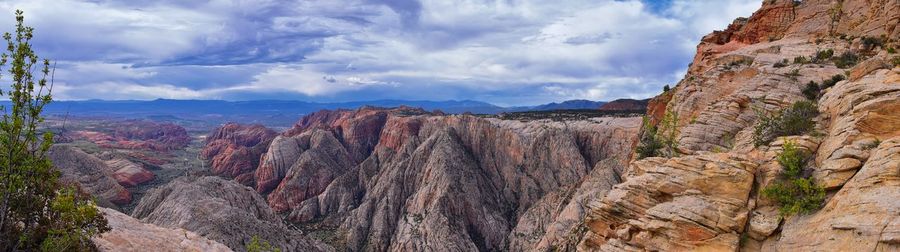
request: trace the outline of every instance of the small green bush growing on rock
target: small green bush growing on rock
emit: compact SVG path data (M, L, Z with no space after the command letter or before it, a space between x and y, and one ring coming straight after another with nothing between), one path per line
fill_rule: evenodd
M818 63L832 58L835 52L831 49L821 51L817 51L815 57L813 58L813 62Z
M787 59L783 59L782 61L777 62L773 64L773 67L778 68L786 67L788 65L788 61Z
M883 46L883 42L880 38L874 37L863 37L862 40L862 45L868 50L874 49L875 47L879 47Z
M757 111L758 117L757 122L754 127L753 138L755 146L760 146L768 144L777 137L792 135L801 135L808 132L814 128L815 124L813 118L818 115L816 104L811 101L797 101L790 107L779 111L774 114L762 111Z
M777 161L783 168L781 180L776 181L762 190L763 196L775 201L779 206L780 213L784 216L810 213L818 209L823 205L825 198L825 190L820 186L816 185L812 178L803 176L803 170L808 158L808 154L797 148L794 143L788 141L783 146L783 151L777 157Z
M819 97L821 89L820 89L818 84L813 81L809 81L802 91L803 94L807 99L812 100L817 100Z
M645 116L643 122L645 126L644 133L641 137L639 144L636 148L636 152L638 155L637 159L641 159L649 157L655 157L660 156L661 150L664 146L662 142L658 139L657 132L657 128L649 123L649 118Z
M833 86L839 82L844 80L847 78L843 75L838 74L831 77L833 78L825 80L821 83L821 84L819 88L820 90L824 90Z
M854 53L848 51L843 53L839 56L832 59L836 67L843 69L852 67L852 66L856 65L859 60L859 56Z
M900 66L900 56L897 56L892 59L892 63L894 67Z
M798 56L794 58L793 63L796 64L804 64L809 63L809 61L806 57L802 56Z
M282 251L278 248L272 245L267 241L263 240L261 240L258 236L254 235L251 239L251 241L246 247L247 251L250 252L279 252Z
M679 132L677 128L678 114L672 110L670 105L661 121L655 126L651 125L648 117L644 117L645 132L642 136L638 146L635 148L639 159L650 157L673 157L677 155L676 146L676 138Z

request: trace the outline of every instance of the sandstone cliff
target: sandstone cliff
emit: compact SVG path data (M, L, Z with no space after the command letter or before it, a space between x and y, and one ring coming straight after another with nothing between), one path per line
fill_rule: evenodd
M743 251L889 251L899 250L900 207L895 200L900 192L900 95L900 68L896 62L899 57L888 48L900 48L900 0L807 0L801 1L767 0L752 17L738 19L724 31L715 32L705 37L685 78L671 91L651 101L649 112L657 124L665 114L676 115L676 158L649 158L631 162L625 169L621 184L613 186L605 196L590 199L584 224L586 231L570 238L578 242L559 244L563 248L590 251L672 250ZM814 156L808 164L813 180L828 191L823 208L808 214L781 216L774 203L759 192L774 181L782 169L775 158L788 140ZM806 98L803 93L804 86L811 81L821 83L839 73L847 78L825 87L816 102L819 113L813 132L802 136L790 136L756 148L753 140L754 125L759 119L755 110L774 111ZM829 50L842 59L816 55Z
M253 185L254 182L252 173L258 164L260 155L265 152L269 143L277 133L260 125L245 126L233 123L229 123L217 129L207 136L206 141L206 145L200 154L202 158L209 160L211 169L214 174L236 178L236 180L245 185Z
M388 109L362 108L358 110L322 111L305 117L293 128L273 140L255 172L256 190L267 195L269 205L292 221L305 225L322 225L333 230L327 238L347 250L388 251L458 251L519 249L538 245L548 247L577 228L584 213L584 199L601 195L614 184L630 154L641 118L599 118L577 121L542 121L520 122L461 115L445 116L409 108Z
M182 177L163 186L152 190L143 198L133 212L132 216L145 222L167 228L182 228L226 245L237 251L244 251L246 246L254 236L269 242L284 251L327 251L331 248L308 239L300 232L290 229L272 209L267 205L262 197L249 188L230 180L226 180L216 177Z

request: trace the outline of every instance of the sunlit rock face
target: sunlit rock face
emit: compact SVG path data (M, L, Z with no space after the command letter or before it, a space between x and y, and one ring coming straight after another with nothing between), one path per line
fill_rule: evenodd
M259 163L259 156L266 151L269 144L278 133L261 125L242 125L234 123L228 123L214 130L206 139L206 144L201 153L201 158L209 161L210 169L214 174L234 178L241 183L245 185L253 185L255 182L253 178L253 172Z
M887 52L888 47L897 48L900 37L900 2L895 0L879 1L848 0L844 1L807 0L803 1L764 1L760 10L749 18L737 20L724 31L717 31L705 37L685 78L671 91L650 100L650 123L658 123L666 113L677 114L677 146L680 156L672 158L652 158L629 162L620 184L614 185L605 195L588 200L583 232L562 247L590 251L653 250L668 251L710 250L715 251L744 251L845 250L888 251L900 249L897 237L899 209L895 199L900 189L900 158L897 154L900 133L900 68L888 62L898 55ZM782 169L775 158L787 141L812 155L809 163L809 176L829 192L823 209L805 215L781 216L773 202L759 193L777 178ZM815 134L786 137L756 148L752 138L758 110L773 111L806 99L801 92L808 81L820 82L839 74L848 78L824 90L817 103L820 114L816 119ZM793 63L800 55L809 60L825 49L832 49L835 55L850 53L860 56L859 63L840 69L832 60ZM861 37L879 38L884 43L879 46L866 45Z
M550 246L565 239L566 235L577 228L584 211L583 199L602 194L615 183L629 157L641 122L640 118L599 118L577 121L560 121L544 120L525 122L461 115L441 115L404 107L392 109L366 107L356 110L322 111L304 117L291 129L273 139L255 172L256 190L267 196L268 203L275 211L286 215L289 220L300 224L327 223L340 234L336 242L348 250L441 251L501 250L516 247ZM514 230L518 225L539 228L540 235L522 235L527 230Z
M143 251L151 248L155 251L168 252L191 251L230 252L230 248L222 244L199 235L193 232L178 228L164 228L151 224L144 223L127 215L108 208L99 208L111 230L91 239L99 251Z

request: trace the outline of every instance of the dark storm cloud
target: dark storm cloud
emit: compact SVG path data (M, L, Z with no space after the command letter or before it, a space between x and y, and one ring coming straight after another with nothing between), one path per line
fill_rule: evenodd
M673 0L658 1L616 0L519 1L503 0L461 1L427 0L358 0L322 1L240 0L227 1L21 0L1 2L0 27L12 27L12 10L24 9L27 22L37 29L36 47L41 55L60 61L57 97L64 99L139 99L172 98L249 100L254 99L299 99L319 101L343 101L377 99L475 99L507 105L531 104L571 99L609 100L622 97L640 98L656 94L662 85L674 83L684 72L700 37L714 29L722 29L737 16L747 16L760 5L758 0L703 1Z

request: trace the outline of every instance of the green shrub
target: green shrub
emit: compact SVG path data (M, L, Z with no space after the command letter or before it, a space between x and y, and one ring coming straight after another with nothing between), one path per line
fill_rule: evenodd
M887 47L887 52L890 54L894 54L896 53L896 49L893 47L889 47L888 49Z
M642 159L648 157L672 157L677 155L676 146L676 138L679 133L677 127L678 116L676 112L672 111L671 104L660 122L659 121L658 127L651 125L648 117L644 117L645 132L641 137L639 145L635 148L638 155L638 159Z
M814 62L818 63L832 58L835 52L831 49L821 51L817 51L815 56L813 59Z
M668 84L664 86L663 89L664 93L667 92L669 92L671 88L670 87Z
M777 137L793 135L801 135L813 129L815 125L814 118L819 114L815 104L811 101L796 101L791 107L781 110L773 114L762 111L757 111L758 117L757 122L754 128L753 140L756 146L760 146L768 144Z
M833 75L831 79L823 80L823 81L819 88L820 90L824 90L833 86L837 84L837 83L846 79L847 78L843 75L837 74L839 75Z
M251 242L247 245L246 246L247 252L279 252L282 251L278 248L272 245L267 241L263 240L261 241L259 237L255 235L251 238Z
M862 40L862 45L868 50L875 49L873 48L878 47L883 46L883 42L880 38L874 37L863 37Z
M843 53L839 56L838 57L834 57L832 60L837 67L843 69L851 67L857 64L859 60L859 56L854 53L848 51Z
M806 85L802 92L805 97L810 100L817 100L819 97L821 89L819 88L819 84L813 81L809 81Z
M892 58L892 63L894 67L900 66L900 56L896 56Z
M665 146L657 137L657 128L650 124L649 118L646 116L642 119L645 126L644 133L641 137L639 144L636 148L636 152L638 155L638 159L641 159L649 157L656 157L661 156L661 149Z
M786 142L783 146L783 151L777 157L777 161L783 168L780 179L763 189L762 195L776 202L779 206L780 213L785 216L810 213L818 209L823 205L825 198L825 189L819 186L810 178L803 176L803 170L808 158L807 154L796 147L794 143L790 142Z
M805 64L809 62L809 61L806 57L802 56L798 56L794 58L793 63L796 64Z
M32 49L33 28L25 26L23 12L16 10L16 32L2 34L7 44L6 51L0 58L0 68L9 72L4 81L10 88L0 93L11 101L2 110L0 121L0 154L0 164L4 164L0 170L0 251L84 251L94 249L89 237L109 230L106 221L89 196L58 182L59 171L55 169L46 155L52 144L53 138L52 132L39 133L38 127L44 120L42 114L44 106L51 102L52 80L50 70L50 61L46 59L41 60Z
M773 67L777 68L781 68L786 66L788 65L788 61L787 59L783 59L782 61L777 62L773 64Z

